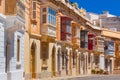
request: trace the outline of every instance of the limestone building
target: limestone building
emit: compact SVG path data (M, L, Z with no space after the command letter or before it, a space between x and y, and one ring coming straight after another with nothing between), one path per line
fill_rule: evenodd
M6 66L7 65L6 60L5 47L5 23L6 17L2 14L0 14L0 62L1 60L0 65L0 78L3 80L7 80Z
M6 69L2 69L3 71L1 72L5 72L6 76L3 75L4 78L1 79L6 80L23 80L24 68L24 38L25 22L25 18L24 13L25 9L24 2L23 0L18 0L20 1L13 0L12 3L10 1L12 0L1 0L0 3L0 9L1 15L4 15L5 16L2 21L1 25L1 31L5 31L3 32L1 32L1 37L0 37L1 39L0 40L4 42L1 45L2 48L0 50L2 50L1 52L5 55L1 55L1 57L6 56L0 61L3 61L3 63L2 67ZM2 27L3 25L4 27L3 29Z

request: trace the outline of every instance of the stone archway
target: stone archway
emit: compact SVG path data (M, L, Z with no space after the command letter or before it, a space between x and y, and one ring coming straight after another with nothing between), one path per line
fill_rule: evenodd
M52 75L53 76L55 76L55 46L53 46L52 51L51 65Z
M36 63L35 59L36 47L35 41L34 43L33 41L31 48L30 61L30 69L31 77L34 78L36 77L35 70L35 61Z

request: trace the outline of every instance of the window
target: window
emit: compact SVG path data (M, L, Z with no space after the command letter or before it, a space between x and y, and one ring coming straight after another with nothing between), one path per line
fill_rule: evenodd
M36 0L33 0L33 10L36 10Z
M51 24L53 24L53 16L51 16Z
M33 18L36 18L36 0L33 0L32 5L32 14Z
M32 27L36 27L36 23L34 23L33 22Z
M20 62L20 39L17 39L17 62Z
M55 20L56 22L55 16L53 16L53 25L55 25Z
M88 42L88 35L86 31L85 34L85 42Z
M50 17L51 17L49 13L48 15L48 22L50 25L50 20L51 22Z
M67 25L70 25L71 23L68 19L66 22Z
M51 8L48 8L48 13L51 13Z
M43 12L46 12L46 8L43 8Z
M56 11L54 9L50 8L48 8L48 13L52 15L56 16Z
M45 13L42 17L43 23L46 23L46 15Z
M66 41L71 41L71 36L72 35L68 34L66 36Z
M50 14L50 24L52 24L52 16Z
M50 15L52 14L48 14L48 23L54 25L56 25L56 16Z
M56 11L54 9L50 8L48 8L48 23L52 25L56 26Z
M66 31L67 33L71 33L71 28L68 24L66 27Z

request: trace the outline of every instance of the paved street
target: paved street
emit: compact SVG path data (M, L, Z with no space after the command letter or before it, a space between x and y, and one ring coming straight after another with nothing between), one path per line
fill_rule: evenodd
M103 76L97 75L93 75L95 76L91 76L81 77L68 79L66 80L120 80L120 75L101 75Z
M76 77L67 78L69 77L63 78L58 78L44 79L40 79L43 80L120 80L120 75L92 75L88 76L84 76Z

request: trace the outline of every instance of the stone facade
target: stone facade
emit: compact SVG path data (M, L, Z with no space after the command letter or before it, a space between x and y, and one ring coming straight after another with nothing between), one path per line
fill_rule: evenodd
M26 5L26 9L25 12L26 10L25 16L26 22L25 26L26 30L25 35L25 49L24 56L25 56L24 60L24 64L25 80L29 80L33 78L36 78L37 79L41 77L41 62L42 64L40 57L41 48L41 44L40 37L41 37L40 32L40 5L38 4L36 4L38 2L39 4L39 2L40 1L35 1L35 2L32 0L26 0L25 5ZM33 3L35 3L35 4L34 6L35 11L34 11L35 13L33 14Z
M6 60L5 47L5 21L6 17L2 14L0 14L0 78L3 80L7 80L6 66Z
M9 80L23 80L24 64L24 22L21 21L19 17L15 16L13 17L7 17L6 24L5 32L6 36L5 35L6 41L6 47L7 53L6 51L7 57L7 65L8 63L7 68L7 75Z
M19 14L15 14L20 11L22 12L23 11L24 13L24 9L21 10L21 7L24 8L23 4L21 2L14 0L13 1L12 3L9 3L10 0L4 1L6 0L1 0L0 8L0 12L4 14L4 17L1 13L0 16L2 16L0 19L1 24L0 24L1 26L0 33L1 37L0 35L0 41L1 43L2 41L2 45L0 42L1 47L1 49L0 53L2 53L1 55L2 61L1 59L2 64L1 68L5 68L4 69L0 69L4 73L0 73L1 74L0 76L2 79L3 80L23 80L24 64L24 37L25 23L23 17L21 16L25 14L21 14L17 15ZM13 7L17 9L15 9L13 11ZM19 5L20 4L22 5Z
M91 74L92 69L98 70L99 69L106 70L110 72L113 72L114 66L114 60L115 54L114 56L106 55L104 53L104 40L116 40L116 38L119 42L120 36L119 38L120 33L106 29L101 29L102 25L101 20L99 20L100 16L96 14L87 14L88 19L87 17L86 19L86 10L78 8L76 3L71 3L67 0L13 0L12 4L10 1L12 0L5 0L8 1L2 0L0 1L4 4L0 5L0 12L5 13L5 17L4 15L0 14L0 79L5 80L26 80L46 78L55 77L76 76L81 75ZM88 34L95 34L94 41L93 40L95 46L92 48L88 49ZM104 37L101 41L97 39L96 39L99 35L100 39L102 35ZM104 14L101 18L105 17L106 15L110 17L114 15L112 15ZM107 62L107 64L110 63L108 64L106 69L105 64L105 58L106 60L111 62ZM5 12L3 8L3 6L5 8ZM84 32L86 33L81 33Z
M120 18L118 17L104 17L106 18L101 18L101 23L103 28L108 28L109 30L116 31L120 31L119 24L120 26Z

